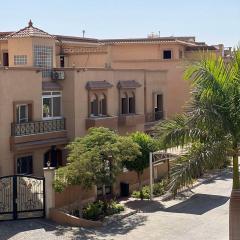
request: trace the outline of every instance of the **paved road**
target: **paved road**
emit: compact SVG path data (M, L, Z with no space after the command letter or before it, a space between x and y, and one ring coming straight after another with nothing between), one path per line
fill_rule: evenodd
M0 240L7 240L5 239L18 240L26 239L33 240L61 239L98 240L102 239L131 240L143 239L150 240L218 240L228 240L228 211L229 197L231 189L231 173L224 173L213 180L205 183L192 190L195 193L189 197L184 199L180 199L163 203L157 201L153 202L146 201L143 205L140 201L130 202L129 206L135 208L140 208L141 212L123 220L119 223L96 230L58 226L51 222L43 220L27 220L7 222L0 223Z

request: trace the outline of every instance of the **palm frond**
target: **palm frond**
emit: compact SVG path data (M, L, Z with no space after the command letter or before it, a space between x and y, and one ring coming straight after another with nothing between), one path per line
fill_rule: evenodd
M194 127L189 125L189 119L187 115L185 114L180 114L182 115L177 115L175 118L161 122L160 124L156 126L155 134L158 138L161 144L160 145L164 148L166 148L178 146L183 146L187 144L196 140L203 139L205 139L206 135L206 133L197 127L195 129Z
M183 155L178 157L175 161L175 163L171 170L169 186L169 190L176 194L178 190L182 189L184 187L191 185L195 179L202 175L202 173L208 169L214 169L222 166L227 157L226 152L226 148L227 142L223 141L211 143L196 143L190 146L188 152Z

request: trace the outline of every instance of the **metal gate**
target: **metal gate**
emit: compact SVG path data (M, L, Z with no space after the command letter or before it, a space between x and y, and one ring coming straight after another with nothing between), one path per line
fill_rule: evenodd
M44 178L20 175L15 175L11 176L0 177L0 220L10 220L32 218L36 218L45 217L45 182Z

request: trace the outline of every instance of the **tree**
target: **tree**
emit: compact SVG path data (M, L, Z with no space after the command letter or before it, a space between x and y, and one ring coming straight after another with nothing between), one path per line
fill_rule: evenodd
M232 61L228 64L221 58L217 58L211 57L193 65L185 72L185 77L192 81L192 98L186 109L186 113L178 116L171 120L168 120L157 126L156 133L165 148L176 146L185 146L187 152L176 159L176 163L172 170L171 175L169 188L175 193L183 186L189 185L200 173L210 168L218 168L229 155L233 160L233 189L232 194L239 194L239 179L238 161L240 137L240 51L237 50ZM230 219L233 213L231 208L233 197L230 202ZM230 235L234 233L230 225ZM239 221L236 226L239 230Z
M139 155L134 159L136 160L131 160L125 159L125 161L123 163L128 170L130 171L134 171L137 173L139 186L139 191L141 188L141 177L143 173L144 169L147 169L145 168L149 167L149 153L157 150L157 142L150 136L142 132L135 132L130 135L131 139L137 144L139 145L141 153L141 155Z
M68 185L74 185L79 184L86 188L90 188L94 185L100 186L113 184L117 176L122 169L122 161L126 159L129 161L133 160L140 154L139 147L130 137L122 137L107 128L99 127L101 128L91 128L86 136L79 138L77 138L66 147L69 151L68 161L68 165L57 170L57 178L55 182L55 187L57 190L61 190Z

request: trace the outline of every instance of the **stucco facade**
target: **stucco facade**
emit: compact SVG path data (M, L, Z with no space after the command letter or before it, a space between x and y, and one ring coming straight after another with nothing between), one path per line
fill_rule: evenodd
M183 72L189 62L199 59L202 54L213 54L219 56L223 54L223 45L209 46L204 43L197 43L194 37L147 38L139 39L121 39L103 40L53 35L47 33L33 26L30 21L29 26L16 32L0 33L0 110L0 126L1 130L0 139L0 176L20 173L26 173L39 176L43 175L42 168L48 164L58 166L64 164L66 160L65 145L76 137L85 135L89 127L98 126L104 126L115 130L122 134L135 131L149 131L153 125L165 118L169 118L182 111L184 103L189 99L190 91L188 82L183 80Z

